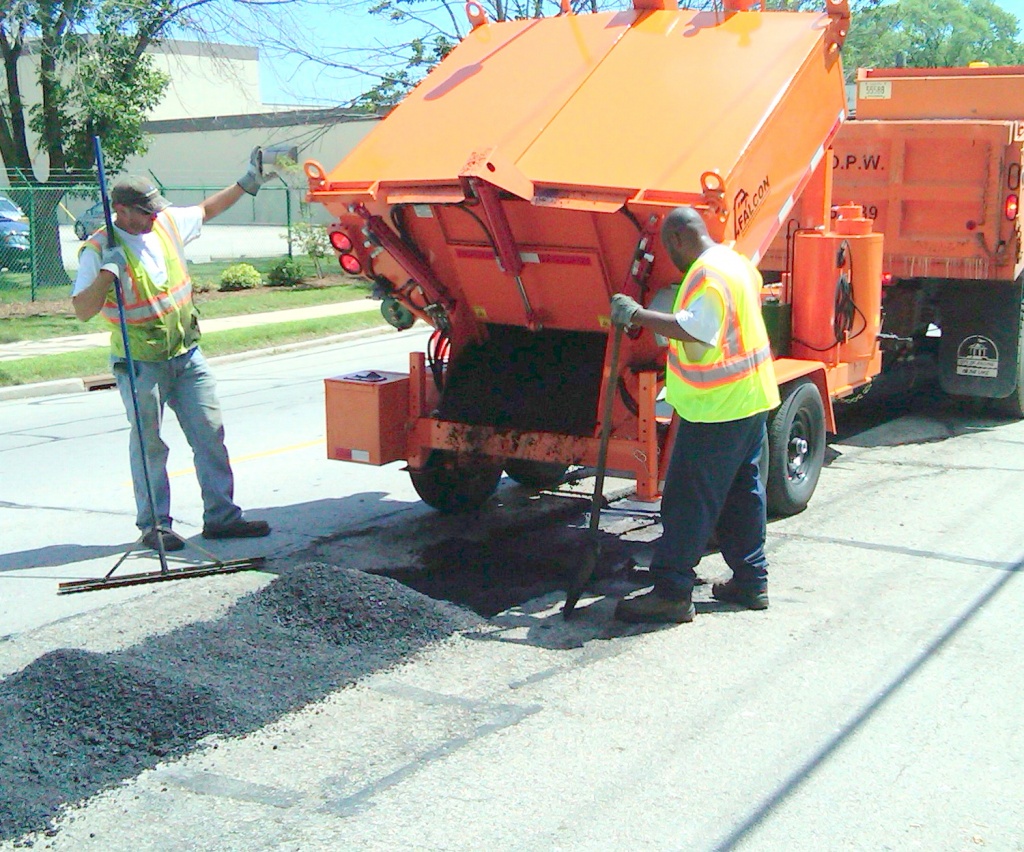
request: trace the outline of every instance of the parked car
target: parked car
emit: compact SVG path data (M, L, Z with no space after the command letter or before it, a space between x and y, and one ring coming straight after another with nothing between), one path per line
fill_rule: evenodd
M77 218L74 225L74 232L79 239L84 241L91 235L105 224L103 204L101 201L95 203Z
M23 211L18 205L5 195L0 194L0 216L10 220L27 222L28 218Z
M29 234L30 230L28 222L8 217L5 212L0 212L0 269L7 269L15 271L28 271L31 267L31 250Z

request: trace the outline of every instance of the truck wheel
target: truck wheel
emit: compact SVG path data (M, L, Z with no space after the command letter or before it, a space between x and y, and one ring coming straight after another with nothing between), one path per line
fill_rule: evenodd
M553 486L561 481L567 470L567 465L560 464L555 462L545 462L527 459L507 458L504 465L505 472L518 483L531 488L544 488Z
M992 400L991 409L1000 414L1017 419L1024 419L1024 305L1022 305L1022 314L1018 333L1017 354L1016 385L1010 395L1004 398Z
M500 480L502 469L500 464L488 459L471 459L436 450L431 453L425 468L420 471L409 471L413 486L420 498L431 507L443 513L454 513L472 510L479 507L494 493Z
M776 516L790 516L805 509L815 489L823 464L826 441L824 407L818 388L811 379L801 378L783 388L783 398L780 406L769 419L768 428L767 502L769 514Z

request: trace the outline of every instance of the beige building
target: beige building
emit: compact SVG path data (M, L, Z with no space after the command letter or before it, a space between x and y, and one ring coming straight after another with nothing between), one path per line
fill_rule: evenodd
M188 204L236 180L244 171L254 145L291 144L299 146L299 162L314 158L330 169L368 132L378 119L343 108L326 106L318 109L264 105L260 96L259 50L254 47L170 40L149 49L157 65L171 80L164 97L144 126L149 151L126 162L124 172L150 174L175 203ZM298 172L287 177L294 190L286 194L284 181L272 181L253 202L242 202L222 217L224 223L254 222L279 225L304 215L303 180ZM23 59L19 69L28 103L40 98L32 56ZM66 225L96 199L65 198ZM48 169L45 153L37 155L36 176L45 179ZM316 209L310 214L313 221L323 221L322 211ZM108 174L108 180L116 180L117 174Z
M252 147L282 144L298 146L300 163L314 158L330 169L373 127L378 119L337 107L311 108L263 105L260 95L258 48L170 40L151 50L159 68L172 79L166 95L143 128L148 138L148 151L126 162L124 172L149 174L163 187L172 201L179 204L193 203L209 193L233 182L244 173ZM284 180L270 182L253 201L244 200L217 220L223 224L281 224L303 218L326 222L326 212L318 207L307 211L304 201L304 182L299 169L286 177L290 193Z

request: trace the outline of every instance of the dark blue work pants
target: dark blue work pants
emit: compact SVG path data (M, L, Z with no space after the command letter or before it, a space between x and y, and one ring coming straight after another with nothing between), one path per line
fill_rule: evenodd
M737 583L748 589L763 590L767 584L767 562L764 551L766 528L766 495L760 469L767 414L761 413L741 420L718 423L694 423L682 420L673 447L663 492L661 514L663 533L656 546L652 564L656 592L663 597L675 600L690 596L696 579L695 568L701 560L712 532L716 532L721 552Z

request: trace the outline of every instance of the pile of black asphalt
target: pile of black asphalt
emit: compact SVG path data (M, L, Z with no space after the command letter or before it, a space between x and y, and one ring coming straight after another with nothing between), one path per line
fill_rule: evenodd
M162 762L192 753L206 736L232 737L251 732L373 672L391 666L428 645L481 624L479 616L452 603L432 599L392 579L317 561L290 567L266 587L239 600L221 619L188 625L113 654L64 649L48 653L0 683L0 840L18 839L31 832L47 830L64 805L78 802Z

